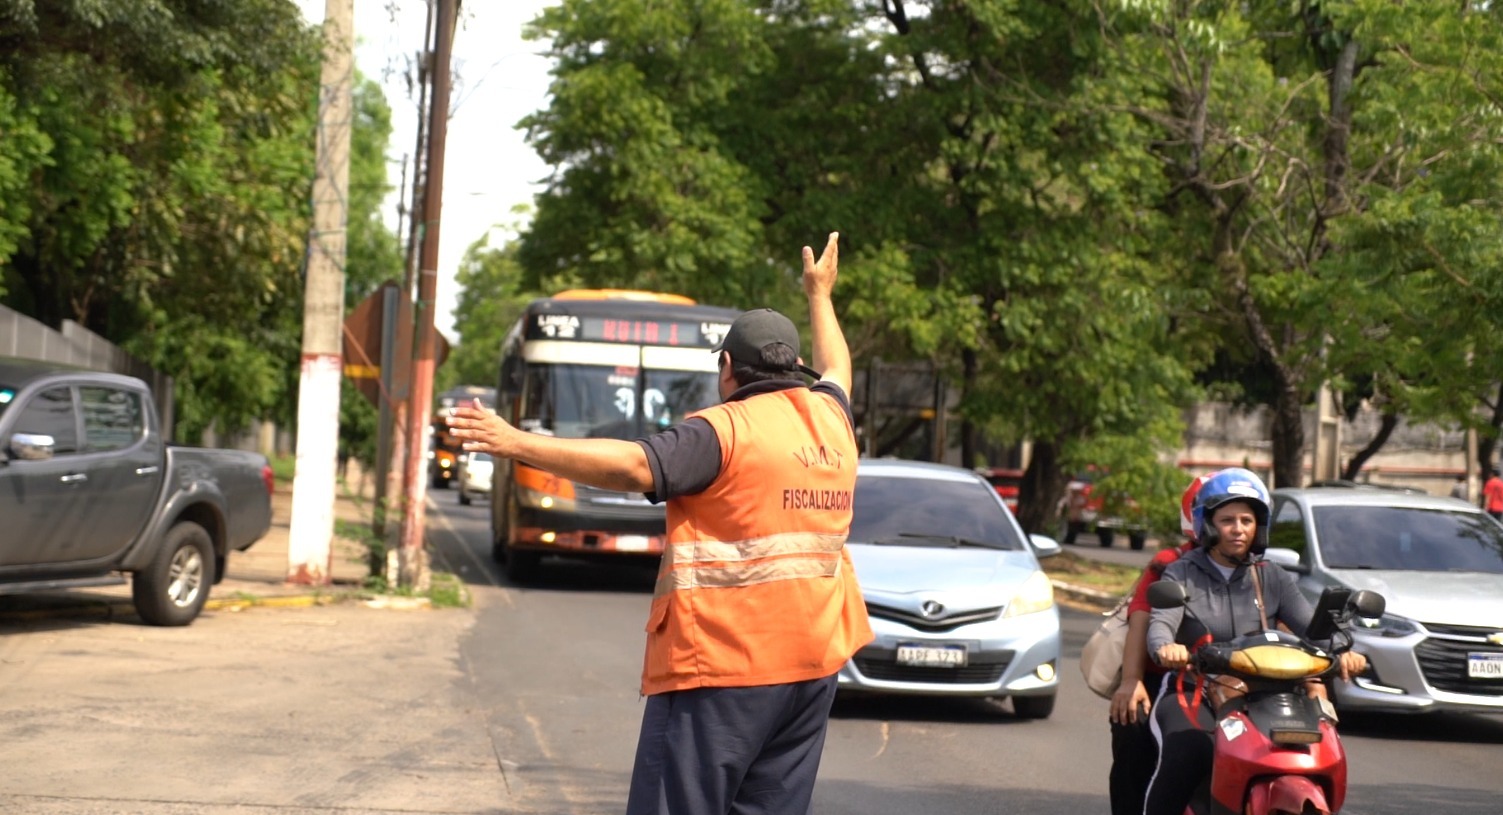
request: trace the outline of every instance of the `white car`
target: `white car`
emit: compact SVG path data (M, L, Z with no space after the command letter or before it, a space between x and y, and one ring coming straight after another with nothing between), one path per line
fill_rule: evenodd
M1050 581L1037 560L1060 553L1059 544L1045 536L1026 536L989 482L975 472L955 467L907 461L872 459L859 462L848 545L876 639L857 653L837 675L840 692L858 692L1008 698L1018 718L1045 719L1053 712L1059 683L1060 621Z
M462 456L458 468L457 482L458 486L458 500L461 505L470 505L472 501L471 496L475 494L489 494L492 488L494 461L489 454L481 452L473 452Z

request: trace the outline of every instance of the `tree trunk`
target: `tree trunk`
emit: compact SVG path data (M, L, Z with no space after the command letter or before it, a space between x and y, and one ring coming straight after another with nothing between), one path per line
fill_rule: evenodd
M1029 463L1019 488L1019 524L1029 533L1052 534L1054 523L1057 519L1057 508L1064 494L1067 479L1060 467L1057 444L1049 441L1034 441Z
M1273 487L1296 487L1304 484L1304 430L1302 418L1303 400L1298 387L1291 384L1280 388L1274 406L1274 415L1271 429L1273 461Z
M977 432L974 423L968 418L963 418L961 428L961 466L968 467L975 466L977 451ZM961 356L963 369L961 404L965 404L970 392L971 384L977 376L978 361L975 349L962 349Z
M1342 478L1351 481L1357 480L1363 465L1377 453L1386 443L1396 428L1400 417L1390 410L1384 412L1379 430L1372 440L1349 460L1342 473Z

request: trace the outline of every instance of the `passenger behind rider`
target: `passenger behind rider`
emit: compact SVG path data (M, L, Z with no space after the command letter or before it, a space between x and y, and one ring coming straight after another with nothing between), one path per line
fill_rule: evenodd
M1153 609L1148 631L1148 649L1161 667L1173 671L1188 664L1191 649L1204 641L1224 641L1262 629L1253 574L1259 575L1263 608L1270 626L1280 623L1295 634L1303 635L1315 613L1287 571L1257 559L1267 546L1270 505L1268 489L1256 475L1238 467L1219 472L1203 484L1191 512L1198 546L1165 569L1163 578L1185 585L1190 596L1185 608ZM1157 765L1145 798L1145 815L1181 815L1212 766L1214 715L1208 694L1195 712L1197 721L1191 721L1179 701L1173 672L1162 680L1153 708L1151 727L1160 747ZM1340 676L1346 680L1366 669L1366 659L1352 650L1340 657Z
M1138 580L1128 607L1128 626L1123 655L1122 678L1111 699L1109 718L1111 734L1112 763L1109 774L1109 790L1112 815L1141 815L1148 783L1156 767L1158 746L1149 725L1150 689L1157 692L1165 672L1151 661L1147 649L1147 633L1151 610L1147 598L1148 588L1160 578L1166 567L1195 546L1195 533L1191 515L1195 497L1210 474L1198 477L1189 484L1181 499L1181 531L1186 540L1176 547L1163 549L1156 553Z

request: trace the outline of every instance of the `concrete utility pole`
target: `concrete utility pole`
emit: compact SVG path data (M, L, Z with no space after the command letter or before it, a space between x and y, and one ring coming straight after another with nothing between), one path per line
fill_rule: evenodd
M417 305L417 349L412 370L412 387L408 410L408 453L406 476L409 503L404 514L398 560L400 585L426 590L429 577L426 553L423 547L427 481L421 468L425 460L423 440L430 434L431 408L437 343L435 333L434 320L444 167L444 157L451 84L450 69L457 18L457 0L437 0L436 44L432 68L432 93L429 114L424 196L421 218L423 223Z
M330 583L342 360L343 300L353 79L353 0L326 0L316 171L313 193L315 211L305 283L305 306L297 425L296 462L289 541L288 582L321 585Z
M412 331L414 323L413 296L418 264L418 248L422 233L422 199L425 181L425 159L427 152L427 123L430 113L430 99L432 48L435 8L429 1L426 14L424 38L413 67L417 93L418 124L414 149L410 207L401 212L407 219L403 282L397 308L397 324L405 329L398 332L401 376L391 391L389 418L382 418L382 429L392 440L383 464L386 488L383 497L389 499L389 503L380 507L381 522L376 531L387 544L386 580L392 585L400 585L401 523L387 528L386 517L391 505L401 500L396 516L404 514L408 505L407 462L413 442L408 436L408 412L411 393L411 365L414 354Z

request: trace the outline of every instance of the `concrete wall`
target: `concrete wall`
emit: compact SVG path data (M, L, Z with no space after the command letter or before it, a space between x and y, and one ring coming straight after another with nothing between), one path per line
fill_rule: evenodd
M1271 474L1270 413L1265 407L1246 411L1224 403L1205 403L1186 412L1185 444L1176 455L1182 466L1198 472L1229 466L1246 466L1268 479ZM1456 475L1468 473L1466 435L1463 431L1430 425L1414 425L1401 421L1381 451L1368 461L1357 480L1416 487L1437 495L1448 495ZM1339 459L1342 465L1373 439L1380 427L1381 413L1366 408L1351 422L1341 422ZM1307 480L1316 426L1316 417L1313 408L1304 414Z

